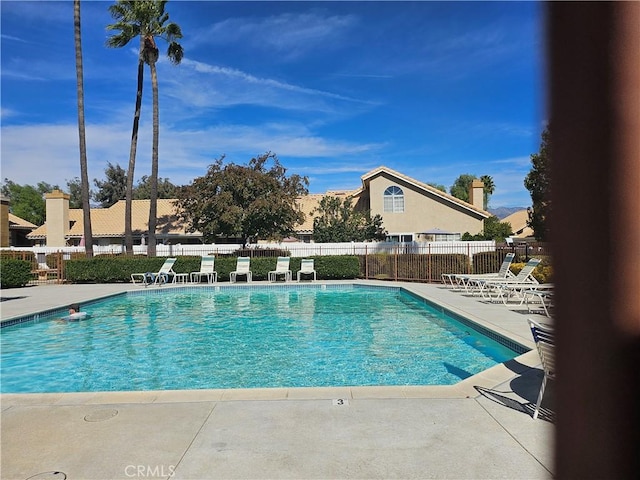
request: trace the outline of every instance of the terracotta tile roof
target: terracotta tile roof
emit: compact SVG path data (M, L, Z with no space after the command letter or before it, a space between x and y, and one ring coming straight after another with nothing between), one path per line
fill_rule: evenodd
M384 166L381 166L361 176L364 190L366 189L366 185L370 179L382 173L401 179L417 188L435 195L451 203L454 203L479 214L486 218L490 217L491 213L476 207L470 204L436 188L412 178L394 170Z
M125 200L121 200L109 208L91 208L91 217L92 233L94 237L124 237ZM157 207L158 217L157 233L176 235L198 235L196 234L187 234L183 224L179 223L174 199L158 199ZM132 205L132 229L134 233L142 233L148 231L149 200L133 200ZM81 238L84 230L82 209L69 209L70 228L67 235L71 238ZM46 224L39 227L27 236L32 239L46 239Z
M13 228L36 229L37 225L27 221L11 213L8 213L9 226Z
M433 187L386 167L382 166L362 175L362 187L352 190L329 190L324 194L311 194L297 198L296 203L305 215L305 221L294 229L299 234L313 234L313 219L312 212L318 207L321 200L325 195L340 197L357 197L365 191L369 180L378 174L385 173L400 179L418 188L477 213L486 218L492 215L488 212L475 207ZM91 210L92 231L94 237L124 237L124 217L125 201L121 200L107 209L97 208ZM158 234L188 235L183 225L179 223L173 199L158 199ZM148 230L149 200L134 200L132 208L132 231L139 234ZM69 218L71 225L68 236L72 238L81 238L83 234L83 215L81 209L69 209ZM27 236L32 239L46 239L46 224L39 227Z

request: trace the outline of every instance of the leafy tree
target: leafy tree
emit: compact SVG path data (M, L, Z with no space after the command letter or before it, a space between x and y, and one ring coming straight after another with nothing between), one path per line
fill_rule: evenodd
M133 196L133 174L137 144L137 137L142 95L144 64L149 65L152 83L153 113L152 166L151 170L148 252L148 256L154 256L156 247L156 234L158 186L158 142L159 134L158 89L156 63L159 57L159 52L156 42L156 37L164 39L168 44L167 55L172 64L179 64L183 56L183 47L176 41L183 37L180 27L174 23L167 23L170 15L164 11L167 0L120 0L108 9L116 22L107 26L108 30L120 31L107 39L108 47L122 48L135 38L140 38L140 44L138 66L138 87L127 180L125 218L125 245L127 253L133 253L133 241L131 229L131 203Z
M483 233L486 240L493 240L503 242L505 239L513 234L512 228L510 222L500 222L497 216L492 215L484 221L484 229Z
M44 224L46 217L46 203L43 195L59 188L57 185L53 186L45 182L39 182L36 187L29 185L19 185L12 181L5 178L1 188L2 194L10 200L9 211L15 215L36 225L40 225Z
M182 218L187 224L190 231L201 231L206 242L214 241L219 235L240 238L244 245L249 238L275 239L282 238L294 233L294 227L304 221L304 215L297 207L295 201L299 196L307 194L308 178L296 175L286 176L286 169L281 166L275 154L268 152L251 160L247 166L230 163L223 166L223 156L210 166L205 176L194 179L192 184L181 188L178 203L182 212ZM268 161L272 163L271 167L267 168Z
M72 179L67 181L67 190L70 196L69 207L73 209L79 209L83 208L82 203L82 189L81 182L79 177L75 177Z
M320 202L318 208L313 212L318 214L314 219L314 241L321 243L378 240L383 240L387 234L382 225L382 218L379 214L371 218L370 211L356 211L352 205L351 196L342 200L338 197L330 196L324 196Z
M503 242L505 239L513 234L511 224L508 222L501 222L497 217L492 215L486 219L485 218L483 232L472 236L468 231L464 233L461 239L464 241L471 241L494 240L498 242Z
M447 191L446 187L444 185L435 183L429 183L427 184L441 191L446 193Z
M170 182L169 178L160 178L158 181L158 189L157 198L170 199L176 198L178 195L179 188ZM149 177L145 175L139 181L133 192L134 199L138 200L143 199L151 199L151 182Z
M127 173L117 164L114 166L109 162L105 172L106 179L103 181L99 181L98 179L94 179L94 183L98 190L94 194L94 198L103 208L107 208L118 202L118 201L126 198Z
M533 229L536 240L545 241L548 237L548 228L547 219L551 214L550 192L551 187L550 144L551 140L549 126L541 134L542 139L539 153L530 155L532 166L524 181L524 185L530 192L532 203L532 207L528 209L529 218L527 224Z
M80 0L74 0L74 31L77 87L78 113L78 124L80 159L81 183L81 207L83 210L83 223L85 243L85 253L88 258L93 257L93 241L90 210L90 194L88 174L85 126L84 101L83 67L82 56L81 27L81 15Z
M450 194L455 197L466 202L470 202L469 192L472 182L478 178L477 176L470 174L461 174L454 182L454 183L450 188ZM491 176L487 175L484 175L479 178L483 183L483 208L487 209L490 197L495 191L495 185Z
M466 202L469 202L469 189L472 183L476 178L476 176L471 174L461 174L454 182L454 183L450 188L450 194L455 197Z

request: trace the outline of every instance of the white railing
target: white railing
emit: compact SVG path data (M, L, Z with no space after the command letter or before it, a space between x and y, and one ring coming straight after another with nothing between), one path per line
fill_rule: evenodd
M494 241L478 241L474 242L456 241L448 242L356 242L334 243L306 243L300 242L268 243L252 244L248 248L256 251L271 249L278 249L290 252L291 257L301 257L331 255L347 255L394 254L465 254L472 258L476 253L496 251L496 245ZM191 255L197 256L231 254L243 247L238 244L187 244L163 245L156 245L156 255L161 257ZM24 251L30 251L36 254L38 261L45 261L44 257L48 254L63 251L65 260L69 258L71 253L81 253L85 251L85 247L11 247L3 250ZM111 245L107 246L93 246L94 255L109 254L123 254L125 250L123 245ZM146 255L148 247L144 245L135 245L134 254Z

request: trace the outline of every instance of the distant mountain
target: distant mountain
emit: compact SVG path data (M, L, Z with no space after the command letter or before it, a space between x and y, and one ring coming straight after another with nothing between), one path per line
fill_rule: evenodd
M526 209L526 207L497 207L495 208L489 208L488 211L497 217L501 220L514 213L518 211Z

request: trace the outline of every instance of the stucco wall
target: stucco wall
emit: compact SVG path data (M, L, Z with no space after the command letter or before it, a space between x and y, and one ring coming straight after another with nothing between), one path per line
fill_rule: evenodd
M8 218L9 210L9 199L2 197L0 199L0 247L9 247L10 242L9 229L9 222Z
M49 247L62 247L66 246L66 238L69 227L69 203L70 195L54 189L54 191L45 195L46 203L46 216L47 234L46 245Z
M483 228L483 217L460 206L452 204L441 199L434 194L418 190L415 186L394 177L389 176L384 172L369 180L370 203L371 215L380 214L383 219L383 225L389 234L400 233L414 233L427 231L436 228L454 233L463 233L468 232L472 234L480 233ZM383 212L383 193L391 185L396 185L402 189L404 194L404 213Z

